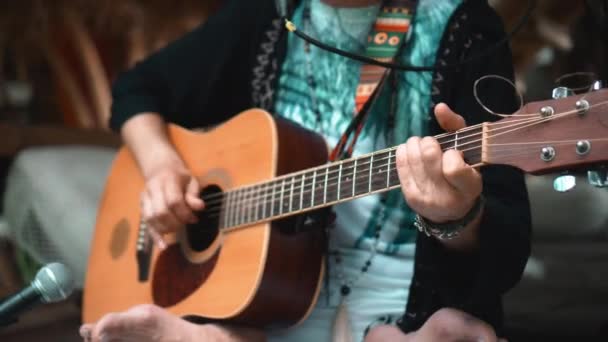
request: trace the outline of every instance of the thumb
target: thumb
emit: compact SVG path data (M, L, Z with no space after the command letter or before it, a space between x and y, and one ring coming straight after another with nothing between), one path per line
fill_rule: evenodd
M466 123L463 117L459 115L452 111L448 105L444 103L440 103L436 105L434 110L436 118L439 124L445 131L452 132L456 131L465 127Z
M202 210L204 207L204 203L200 196L200 185L195 177L191 177L191 178L187 186L185 195L185 199L188 205L194 210Z

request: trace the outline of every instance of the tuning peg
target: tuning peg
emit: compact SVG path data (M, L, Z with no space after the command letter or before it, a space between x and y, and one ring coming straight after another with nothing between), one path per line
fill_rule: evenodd
M589 170L587 174L588 176L588 182L592 185L599 188L604 188L608 187L608 170L605 168L602 168L594 170Z
M554 190L558 192L567 192L575 188L576 184L576 177L570 174L566 173L564 173L554 179L553 186Z
M574 95L574 92L570 89L566 87L556 87L558 88L554 88L552 92L552 98L555 99L559 99Z

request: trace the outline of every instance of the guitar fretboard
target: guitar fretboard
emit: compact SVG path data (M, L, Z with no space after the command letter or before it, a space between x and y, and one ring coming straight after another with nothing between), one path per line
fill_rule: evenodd
M325 207L372 194L386 191L399 187L399 180L396 167L396 146L388 149L355 158L344 160L282 176L270 181L236 189L223 193L219 214L220 228L234 228L275 219ZM475 164L481 161L482 144L480 137L484 126L470 127L465 131L436 137L442 150L455 149L462 151L468 164Z

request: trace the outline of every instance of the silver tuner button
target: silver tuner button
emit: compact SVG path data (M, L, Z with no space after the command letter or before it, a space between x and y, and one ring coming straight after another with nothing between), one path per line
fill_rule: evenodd
M576 177L572 175L568 174L565 174L560 176L556 177L553 183L553 187L556 192L560 192L562 193L567 192L575 188L576 184Z
M582 116L583 115L585 115L588 111L590 107L590 105L588 101L584 99L582 99L577 101L576 100L575 107L576 109L578 114Z
M555 99L559 99L574 95L574 92L570 89L566 87L556 87L558 88L554 88L552 92L552 98Z
M545 106L541 108L540 111L541 116L546 118L551 116L554 114L554 110L552 107L548 106Z
M588 182L593 186L600 188L608 188L608 173L606 169L600 169L602 170L598 170L588 171L587 175L588 177Z
M555 149L553 147L549 146L547 147L543 147L541 150L541 154L540 156L543 161L548 162L549 162L555 159L556 153Z
M592 85L591 89L593 90L591 91L596 91L602 89L603 87L603 81L599 80L596 80Z
M576 143L576 152L577 154L582 156L586 155L590 152L591 148L591 143L587 140L581 140Z

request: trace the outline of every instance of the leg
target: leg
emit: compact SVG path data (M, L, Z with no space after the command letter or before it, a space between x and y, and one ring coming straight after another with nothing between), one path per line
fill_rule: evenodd
M199 342L213 341L224 342L265 341L265 334L261 331L251 329L227 327L211 324L200 325L188 322L154 305L140 305L122 313L108 314L95 324L82 325L80 333L86 342L111 342L115 341L128 342L165 342Z

